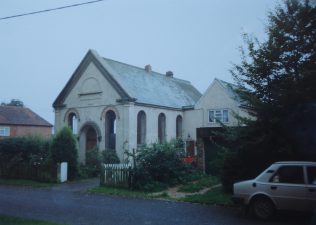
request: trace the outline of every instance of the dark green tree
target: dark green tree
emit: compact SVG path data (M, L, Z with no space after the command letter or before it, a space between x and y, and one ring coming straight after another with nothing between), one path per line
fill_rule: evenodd
M60 130L54 138L52 142L51 149L51 157L54 162L55 163L68 162L68 178L71 180L75 178L78 174L78 152L76 144L76 141L69 127L65 127L61 130Z
M266 28L267 40L261 43L248 35L244 35L247 48L241 50L242 60L240 65L235 65L232 71L232 75L240 87L239 94L243 102L248 104L251 114L257 119L253 120L245 120L246 127L228 128L226 131L228 152L224 163L223 176L223 183L227 190L231 190L232 185L235 181L254 177L260 171L270 163L280 160L316 160L316 55L316 7L308 1L290 0L285 0L282 5L277 6L274 12L270 12L268 18L268 24Z

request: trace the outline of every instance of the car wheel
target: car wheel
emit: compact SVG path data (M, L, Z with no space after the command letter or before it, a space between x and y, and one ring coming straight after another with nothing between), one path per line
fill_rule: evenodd
M271 218L274 214L275 213L275 209L274 205L271 200L266 197L258 197L253 200L251 207L253 214L258 218L262 220L267 220Z

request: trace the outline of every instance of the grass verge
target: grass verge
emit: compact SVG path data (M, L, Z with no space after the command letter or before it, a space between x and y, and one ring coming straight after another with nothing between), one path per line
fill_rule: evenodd
M0 184L8 185L21 186L35 187L36 188L50 187L54 185L54 183L46 183L29 180L17 179L0 179Z
M205 188L214 186L215 185L220 183L219 178L214 176L205 176L194 182L189 183L184 185L180 187L178 191L180 192L191 193L197 192Z
M231 195L229 194L224 193L221 187L215 187L217 188L213 188L204 194L199 194L188 196L184 198L180 199L180 201L195 203L205 204L210 205L232 206L233 206L233 202L231 200Z
M124 188L107 187L103 186L105 187L98 187L88 190L88 193L92 193L103 194L119 196L124 197L134 197L149 198L153 198L152 193L153 192L148 192L132 190Z
M50 222L38 220L25 219L21 218L5 216L0 216L0 225L65 225L67 224L63 224Z

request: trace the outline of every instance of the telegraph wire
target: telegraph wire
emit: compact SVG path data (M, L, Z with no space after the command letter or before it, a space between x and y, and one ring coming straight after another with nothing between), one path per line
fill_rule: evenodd
M75 7L83 5L91 4L103 1L105 0L93 0L95 1L91 1L80 3L64 6L59 7L55 8L48 9L42 10L26 13L20 14L4 17L0 17L0 20L5 20L20 17L31 15L37 14L44 13L52 11L60 10L68 8Z

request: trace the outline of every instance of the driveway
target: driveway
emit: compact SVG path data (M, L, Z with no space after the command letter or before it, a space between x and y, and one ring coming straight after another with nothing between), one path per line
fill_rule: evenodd
M170 201L140 199L138 198L126 198L85 193L85 190L98 185L98 180L94 179L81 182L61 184L50 188L31 188L0 185L0 215L8 215L35 219L39 219L77 225L201 225L241 225L272 224L278 225L289 224L315 224L314 217L308 218L302 216L298 218L290 215L290 219L277 218L276 221L267 223L258 221L244 217L237 209L218 207L211 207L195 204L174 202Z

